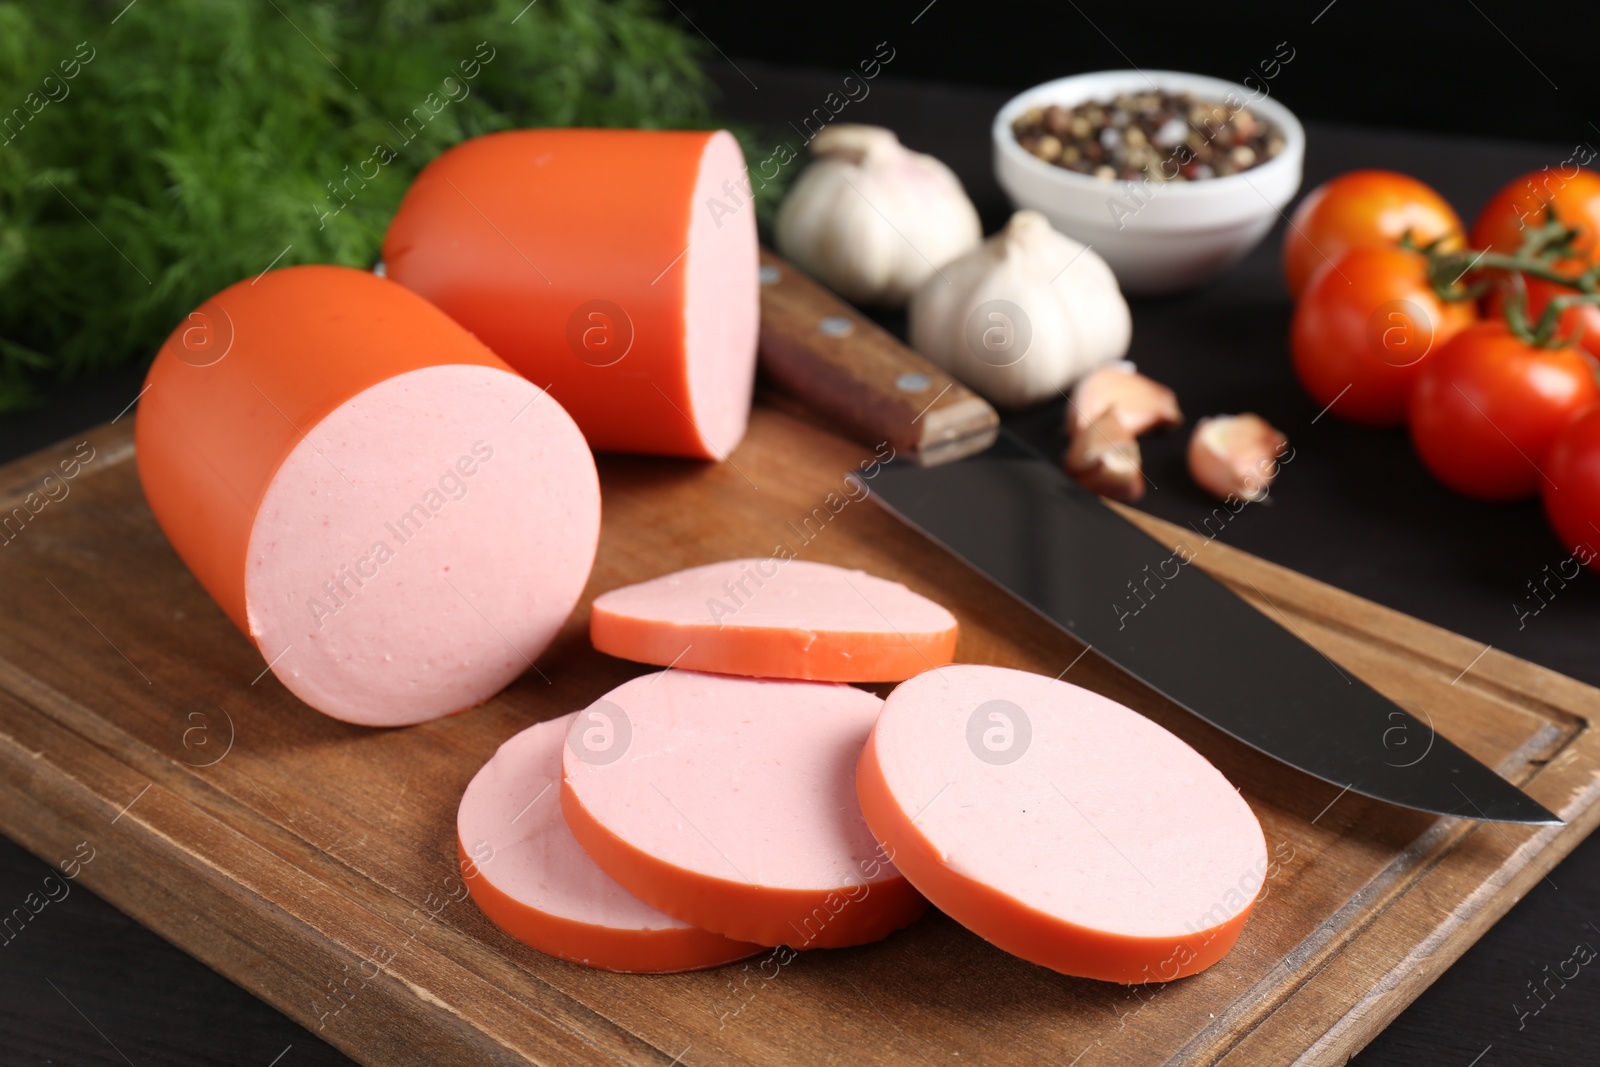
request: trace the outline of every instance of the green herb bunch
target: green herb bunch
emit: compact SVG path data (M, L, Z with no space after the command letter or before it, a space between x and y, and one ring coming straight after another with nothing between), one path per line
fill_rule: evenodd
M149 357L185 314L213 292L274 265L321 262L371 267L387 224L415 173L442 150L464 139L503 128L552 125L695 127L710 123L696 41L662 18L653 0L229 0L51 0L49 4L0 2L0 411L32 402L48 381Z

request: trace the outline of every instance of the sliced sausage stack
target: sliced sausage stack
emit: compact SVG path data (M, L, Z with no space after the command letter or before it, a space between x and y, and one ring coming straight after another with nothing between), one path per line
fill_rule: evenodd
M895 682L951 660L958 622L947 610L898 583L829 565L776 557L723 561L606 593L595 600L590 634L600 650L669 668L628 681L576 714L566 732L559 802L566 833L613 881L611 889L732 943L801 948L841 947L875 941L917 919L928 903L898 870L862 815L856 792L856 764L882 708L882 699L843 680ZM553 913L547 898L503 879L493 857L474 862L467 882L491 919L514 936L543 950ZM548 743L518 742L549 727L541 723L508 742L468 789L457 824L463 856L495 856L494 841L517 837L494 819L512 810L509 802L485 813L479 779L505 775L508 761L526 761L530 779ZM682 958L663 969L642 949L613 970L682 969L725 962L712 956ZM577 957L568 941L556 941L557 955ZM556 800L548 796L538 803L553 811Z
M624 972L670 972L697 969L735 961L759 951L761 946L730 940L662 913L631 894L596 866L569 830L561 811L561 776L566 741L579 716L575 712L528 728L505 742L474 778L463 795L458 814L461 863L477 905L495 924L519 940L553 956L589 966Z
M818 562L741 559L702 566L603 594L594 602L590 632L597 649L669 668L630 680L561 723L536 725L507 743L466 791L458 826L468 885L488 916L514 937L566 959L628 972L712 966L762 946L804 949L857 945L885 937L919 917L929 901L974 932L1009 952L1064 973L1122 983L1165 981L1199 972L1222 957L1238 938L1266 867L1265 839L1247 803L1203 757L1162 727L1107 698L1051 678L999 667L952 663L958 625L950 612L898 583ZM704 933L695 950L664 956L634 933L641 917L660 914ZM524 841L533 832L558 837L566 851L530 881L524 845L501 867L499 841ZM572 904L580 901L596 947L567 932ZM900 682L885 701L841 681ZM562 745L560 788L549 787L556 745ZM512 816L530 823L523 834L511 829ZM637 950L612 951L630 937ZM637 897L631 910L610 902Z

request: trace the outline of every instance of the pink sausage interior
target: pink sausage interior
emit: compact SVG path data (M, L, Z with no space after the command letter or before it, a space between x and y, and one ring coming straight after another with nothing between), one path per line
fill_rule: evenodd
M446 364L403 374L367 389L309 428L274 476L256 516L247 550L246 599L250 632L278 678L303 701L339 719L390 727L423 721L482 703L527 669L565 623L586 583L598 539L599 491L593 459L579 431L561 407L530 382L505 370Z
M1239 792L1203 757L1166 729L1110 699L1046 676L990 666L954 665L930 671L900 685L888 698L874 740L889 792L953 870L1041 911L1093 930L1128 936L1173 937L1218 925L1247 908L1259 890L1268 859L1260 825Z
M672 865L715 878L772 888L826 890L900 877L892 865L885 863L860 811L855 791L855 766L882 702L862 689L825 683L763 680L673 670L639 677L615 689L601 702L614 720L620 708L629 734L621 757L606 763L587 762L568 747L564 774L583 805L604 827L637 848Z
M590 925L628 932L691 928L635 898L596 866L569 831L559 805L562 756L574 713L527 728L504 743L467 786L458 811L458 837L469 854L476 857L475 872L518 903L543 913Z
M714 455L722 458L739 443L747 423L753 387L758 326L758 255L754 204L749 199L744 158L736 140L727 131L718 131L705 144L693 196L686 259L685 336L691 411L699 435Z
M617 614L681 626L735 626L800 631L835 631L847 633L920 634L946 632L957 625L949 610L897 583L860 571L815 562L766 558L728 560L684 570L603 594L595 605Z

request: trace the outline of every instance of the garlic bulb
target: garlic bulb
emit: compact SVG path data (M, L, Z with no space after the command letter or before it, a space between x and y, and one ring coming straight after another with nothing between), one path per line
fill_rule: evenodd
M811 142L814 161L797 178L774 219L775 242L780 253L850 301L899 307L934 270L979 244L982 228L976 211L954 173L936 158L905 149L889 129L859 124L835 124L825 127Z
M917 291L911 300L909 330L912 347L994 403L1006 407L1021 407L1064 394L1065 389L1088 371L1125 355L1131 338L1131 315L1108 265L1090 249L1055 231L1040 213L1024 209L1015 213L1004 229L975 250L944 266Z

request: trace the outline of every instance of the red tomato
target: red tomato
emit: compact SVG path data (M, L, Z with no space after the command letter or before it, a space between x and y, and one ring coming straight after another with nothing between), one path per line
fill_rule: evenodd
M1600 408L1591 408L1566 427L1547 457L1546 470L1549 480L1542 483L1546 515L1563 544L1581 562L1600 570L1600 477Z
M1519 339L1504 322L1485 321L1458 333L1420 369L1410 401L1411 436L1422 461L1443 483L1466 495L1487 500L1511 500L1534 495L1548 474L1544 467L1558 436L1577 414L1600 403L1600 388L1593 359L1576 348L1536 348Z
M1475 221L1471 235L1473 247L1512 254L1521 246L1526 228L1544 223L1546 205L1552 206L1561 222L1583 231L1573 249L1580 257L1591 258L1597 249L1596 238L1600 231L1600 173L1574 166L1547 169L1519 177L1501 189L1490 201Z
M1569 308L1559 318L1558 332L1592 354L1600 357L1600 306L1593 304L1580 304ZM1552 299L1559 295L1574 294L1576 290L1541 279L1528 277L1526 281L1527 293L1527 312L1530 323L1536 323ZM1502 282L1489 296L1486 308L1486 317L1498 319L1503 317L1508 282ZM1570 262L1562 265L1564 270L1575 266Z
M1311 192L1298 206L1284 240L1284 269L1290 294L1297 300L1315 272L1329 262L1336 262L1344 253L1358 247L1393 247L1409 229L1419 245L1453 233L1458 237L1446 246L1458 247L1465 228L1453 208L1429 186L1406 175L1380 170L1354 171L1328 181Z
M1437 296L1426 278L1426 261L1421 255L1396 248L1357 248L1315 274L1295 309L1291 330L1291 350L1297 375L1314 400L1347 420L1376 425L1396 425L1404 421L1413 381L1431 354L1475 319L1474 309L1466 302L1445 303Z

